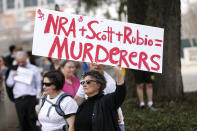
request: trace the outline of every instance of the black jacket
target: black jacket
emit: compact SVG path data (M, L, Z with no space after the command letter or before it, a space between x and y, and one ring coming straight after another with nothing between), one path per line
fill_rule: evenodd
M92 131L120 131L120 129L118 123L118 116L117 109L120 107L124 100L126 95L126 88L125 84L121 85L116 85L116 87L117 87L115 92L110 94L104 95L101 94L97 99L94 105L94 107L92 117ZM86 101L84 103L80 105L77 112L79 112L83 106Z

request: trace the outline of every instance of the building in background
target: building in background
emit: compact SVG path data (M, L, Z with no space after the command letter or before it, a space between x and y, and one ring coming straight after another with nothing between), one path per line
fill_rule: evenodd
M0 55L5 55L8 51L8 46L12 44L22 44L25 50L31 50L33 37L34 22L35 16L35 12L36 8L40 7L50 9L54 9L56 3L59 4L62 11L69 10L66 12L71 12L70 8L74 6L72 5L77 3L77 0L0 0L0 45L1 43L0 51Z

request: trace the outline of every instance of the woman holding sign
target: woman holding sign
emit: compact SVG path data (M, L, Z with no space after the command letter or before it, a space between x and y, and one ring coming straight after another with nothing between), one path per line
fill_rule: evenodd
M86 100L80 105L76 114L75 125L75 131L120 131L120 129L118 123L118 115L117 110L121 105L123 102L126 95L126 87L124 82L124 78L121 70L120 67L114 67L114 70L116 74L116 77L117 87L115 92L110 94L104 95L103 94L103 90L105 89L106 85L106 81L103 75L96 71L91 71L85 72L83 76L82 75L83 80L81 81L81 85L83 85L84 91L85 93L88 97L88 99Z

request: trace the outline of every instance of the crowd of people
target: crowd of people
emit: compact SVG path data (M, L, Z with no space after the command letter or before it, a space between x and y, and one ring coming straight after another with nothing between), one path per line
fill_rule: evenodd
M8 95L15 105L21 131L62 131L66 130L71 131L83 131L106 130L118 130L124 131L124 124L122 112L120 107L126 95L126 88L124 82L124 77L120 68L119 67L113 68L117 75L116 81L106 72L103 69L103 65L91 63L88 64L89 71L84 72L82 76L81 75L84 70L83 63L66 60L53 59L44 57L39 57L31 55L31 52L25 52L22 48L18 48L14 45L10 45L10 54L5 57L0 57L1 81L4 81ZM2 87L0 91L3 91Z
M0 82L5 84L7 93L9 97L15 104L17 114L21 131L89 131L106 131L110 130L115 131L125 131L124 122L124 118L122 112L121 107L126 95L126 87L122 70L119 66L113 67L113 69L116 75L116 81L104 70L104 65L92 63L85 63L85 68L83 67L84 63L77 62L69 60L63 60L51 58L33 56L30 51L28 52L23 51L22 47L18 48L14 45L10 45L10 53L7 57L0 56ZM146 75L139 72L135 72L137 87L137 91L140 103L140 107L141 109L145 108L143 93L144 82L147 88L148 107L152 107L153 103L152 98L153 91L152 90L152 84L153 80L151 74ZM0 95L3 90L2 86L0 86Z

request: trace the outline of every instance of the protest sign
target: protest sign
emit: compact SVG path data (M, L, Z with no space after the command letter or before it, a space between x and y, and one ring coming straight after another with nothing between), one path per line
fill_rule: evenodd
M32 54L42 56L63 59L85 62L95 63L109 65L121 65L121 67L153 72L162 73L163 45L163 41L164 29L160 28L136 24L116 21L96 18L71 14L68 14L64 12L58 12L50 10L37 8L36 15L34 33Z
M33 77L33 73L34 75L33 71L22 67L18 67L17 72L17 74L14 78L15 82L16 81L30 85L32 81Z

